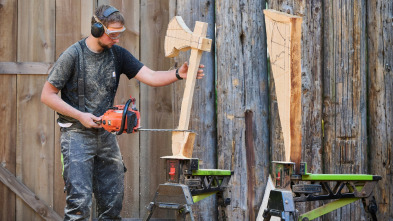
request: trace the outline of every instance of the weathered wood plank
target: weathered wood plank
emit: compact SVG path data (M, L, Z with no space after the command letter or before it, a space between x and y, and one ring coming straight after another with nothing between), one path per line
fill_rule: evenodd
M17 75L17 109L22 111L17 112L17 120L18 124L17 131L18 137L16 151L17 155L16 166L16 175L25 185L50 206L53 206L53 188L54 147L53 149L54 138L53 134L54 128L54 112L40 103L40 97L41 89L46 79L45 75L40 76L32 75ZM23 0L18 2L18 35L17 62L44 62L53 63L55 56L55 1L48 0L42 1L29 1ZM17 220L41 220L39 216L19 199L17 199ZM22 110L27 110L31 113L39 114L40 117L33 117Z
M388 220L393 218L393 210L392 206L393 198L393 186L391 185L393 181L393 156L392 149L393 133L392 129L393 121L393 99L392 95L393 91L393 43L392 11L393 3L390 1L385 1L379 0L367 4L368 45L368 69L369 73L368 81L369 83L368 88L369 92L368 96L370 121L368 138L370 139L370 157L371 173L381 175L382 178L374 192L378 206L378 212L377 214L378 220Z
M16 118L16 76L10 75L2 75L0 78L0 99L2 102L0 110L0 119L2 119L4 126L0 128L0 138L1 142L0 147L0 162L2 166L8 169L11 173L15 174L16 162L16 129L17 125ZM16 204L15 195L6 185L0 184L0 220L15 220Z
M323 95L324 111L323 117L324 125L324 144L325 148L324 155L324 163L325 173L367 173L367 140L364 138L367 136L366 121L366 68L366 5L365 1L345 2L347 1L332 1L323 5L325 18L324 21L324 60L324 91ZM357 201L356 202L325 216L329 219L358 220L364 216L364 211Z
M192 156L200 159L200 168L207 169L217 168L217 138L215 101L216 97L215 88L215 66L214 59L215 55L214 51L215 31L215 1L207 0L196 1L186 0L178 0L176 8L177 14L182 17L186 25L193 31L195 22L199 21L208 23L207 38L212 39L213 44L210 53L203 53L200 63L205 66L204 70L205 74L204 79L196 81L193 97L189 128L197 132ZM196 220L208 220L212 217L217 217L216 196L214 195L199 202L193 205L192 209ZM180 114L181 103L186 81L175 82L173 93L172 91L175 125L177 125ZM191 52L181 52L175 60L179 66L189 59Z
M56 43L56 60L60 55L60 54L70 46L80 39L81 35L81 5L80 1L76 0L56 0L56 39L55 37Z
M264 20L262 15L265 5L265 1L240 1L235 3L227 1L216 1L216 41L217 63L217 108L218 168L234 170L234 174L231 178L230 187L226 192L226 196L231 198L231 205L220 211L220 217L232 220L255 220L262 198L262 194L267 181L269 163L268 151L269 147L268 130L263 126L268 124L268 96L266 62L266 46L264 42L266 41ZM254 156L254 160L246 157Z
M153 70L169 70L171 65L169 58L165 58L164 47L164 39L171 14L173 14L174 9L169 0L160 1L148 0L141 0L141 15L140 20L142 24L140 28L141 41L140 58L141 62ZM140 214L142 218L146 212L146 207L152 200L159 184L165 182L166 175L165 162L159 157L171 155L171 133L162 133L140 132L141 137L139 158L141 159L140 164L140 200L139 204ZM173 101L171 95L172 85L156 88L141 84L140 88L141 90L140 94L141 126L144 128L174 128L172 103ZM153 217L162 218L174 218L174 211L162 211L158 210L154 212Z
M1 23L0 32L0 49L1 47L0 54L0 61L16 61L16 55L17 43L15 40L17 36L17 0L9 0L0 2L1 7L0 8L0 19Z
M12 173L2 166L0 166L0 180L3 183L22 199L37 213L45 220L55 220L59 221L63 219L56 213L56 212L36 195L27 187L22 183L16 179L16 178ZM7 219L9 220L10 217L7 217Z
M80 10L80 39L85 38L89 36L91 32L91 22L92 16L95 10L97 2L97 0L87 0L83 1L79 1L78 5L75 7L80 7L79 12Z
M54 112L48 107L40 103L40 95L42 86L46 79L46 76L21 76L17 75L17 109L22 111L17 111L17 123L18 121L17 135L18 135L16 152L17 154L16 175L25 185L50 206L53 206L53 192L54 188L53 183L54 153L54 138L53 134L54 128ZM26 220L38 220L39 216L19 200L19 204L17 204L17 219ZM37 117L33 117L27 112L22 110L27 110L31 113L35 113Z
M17 62L53 62L55 53L54 49L55 45L55 1L49 0L18 0L18 20L17 51Z
M49 73L52 66L52 63L44 62L0 62L0 74L36 74L40 75L41 74L46 75Z
M0 128L0 163L15 175L16 169L16 154L15 150L16 142L16 76L8 75L0 75L0 99L2 102L0 110L0 119L3 119L5 126ZM17 43L15 40L17 36L17 0L0 1L0 21L2 21L0 27L0 67L2 62L15 62L17 56L16 51ZM9 188L2 184L0 184L0 220L16 220L16 196Z

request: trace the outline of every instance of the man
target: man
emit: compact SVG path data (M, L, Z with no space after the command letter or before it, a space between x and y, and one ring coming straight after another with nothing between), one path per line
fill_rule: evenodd
M98 7L92 19L91 34L86 38L76 43L63 52L54 65L42 90L41 101L59 114L58 122L61 128L61 148L64 168L63 175L67 194L64 220L87 220L89 216L93 192L97 202L98 215L100 220L120 220L124 190L124 167L119 147L115 135L104 130L99 123L103 114L113 103L117 88L120 74L123 73L130 79L134 77L141 82L151 86L164 86L186 77L188 68L187 62L178 69L169 71L154 71L145 66L134 57L130 52L115 44L119 42L119 37L125 29L123 15L116 9L108 4ZM204 75L203 70L199 69L197 78L201 79ZM61 90L61 99L57 94Z

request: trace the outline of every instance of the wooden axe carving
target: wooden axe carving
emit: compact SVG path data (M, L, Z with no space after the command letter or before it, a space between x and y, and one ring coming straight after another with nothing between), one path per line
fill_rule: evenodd
M180 16L176 16L169 23L165 39L165 57L177 57L180 51L184 51L191 50L191 52L185 88L182 103L178 129L181 130L188 130L190 116L193 96L197 73L203 51L210 52L212 40L206 38L207 28L208 24L206 23L197 21L193 32L188 28ZM191 158L195 136L195 133L185 132L172 132L172 148L173 156Z

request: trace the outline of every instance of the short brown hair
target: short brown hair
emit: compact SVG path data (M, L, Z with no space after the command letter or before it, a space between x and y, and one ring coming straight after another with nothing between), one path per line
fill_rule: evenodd
M110 24L116 22L120 22L123 26L125 22L123 15L119 12L112 13L112 14L107 17L105 17L104 18L103 13L109 8L114 6L106 5L101 5L96 9L95 14L100 21L107 27ZM93 15L91 22L92 25L97 22Z

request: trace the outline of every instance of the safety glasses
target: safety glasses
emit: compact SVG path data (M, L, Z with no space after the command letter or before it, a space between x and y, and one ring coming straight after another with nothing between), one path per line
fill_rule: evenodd
M126 29L124 26L121 28L114 28L108 29L104 24L103 26L105 29L105 34L110 38L114 40L119 39L121 35Z
M109 29L99 20L101 19L98 19L96 15L93 15L95 19L98 23L102 24L103 28L104 26L105 33L107 36L113 40L117 40L116 39L120 38L121 34L127 29L124 26L120 28L113 28Z

